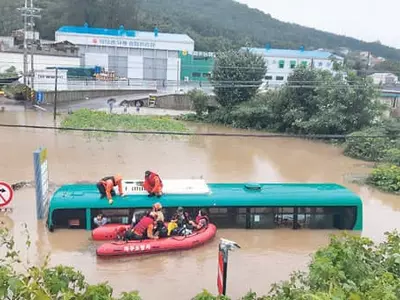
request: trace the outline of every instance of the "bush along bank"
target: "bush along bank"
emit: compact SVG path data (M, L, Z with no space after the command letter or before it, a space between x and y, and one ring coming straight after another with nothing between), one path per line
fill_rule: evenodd
M386 240L380 244L374 244L369 238L343 234L332 237L329 245L320 249L314 254L306 272L293 272L288 280L273 285L269 293L264 296L259 296L251 291L239 299L244 300L296 300L300 299L309 300L313 299L328 300L334 299L341 300L351 299L355 300L400 299L400 269L399 265L400 249L400 236L398 232L386 233ZM113 289L107 282L96 284L89 284L82 273L72 267L61 265L50 267L48 258L43 265L38 266L31 263L28 257L24 259L17 248L11 232L4 228L0 228L0 248L6 255L1 259L0 270L0 299L32 299L51 300L72 299L91 300L95 299L104 300L142 300L138 291L124 292L117 298L113 296ZM186 299L201 300L229 300L234 298L214 295L205 290L195 296L187 295ZM27 238L25 245L28 252L31 244L28 231L25 225L24 233Z
M376 166L365 182L385 192L400 193L400 119L392 119L386 120L381 123L369 128L351 134L350 136L359 136L356 138L349 138L344 145L344 154L351 157L368 161L377 162ZM369 136L385 136L380 138L373 138Z
M370 79L358 76L346 69L347 76L344 76L344 68L335 64L336 74L325 71L300 66L289 76L286 84L278 90L266 90L257 93L258 83L262 78L259 73L253 73L251 78L245 69L227 68L230 61L238 65L237 61L246 59L248 64L262 68L262 63L251 55L245 58L235 55L228 59L219 60L217 55L213 73L219 76L213 83L217 101L221 107L211 113L206 113L205 98L208 96L200 91L196 91L189 94L196 109L196 114L186 115L180 118L187 121L197 121L227 125L232 127L293 134L303 134L350 135L344 144L344 154L351 157L387 164L379 166L366 182L385 191L394 192L399 192L400 179L397 175L400 161L399 120L384 120L383 115L385 107L377 101L378 90ZM250 91L245 92L249 87L244 84L238 85L231 88L220 83L235 81L250 83ZM372 138L371 135L385 135L387 138ZM362 136L354 139L353 135ZM232 102L232 97L238 100ZM224 90L229 90L228 95Z

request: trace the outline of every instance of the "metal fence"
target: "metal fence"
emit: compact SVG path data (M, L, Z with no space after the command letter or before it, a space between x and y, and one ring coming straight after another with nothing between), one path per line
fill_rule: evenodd
M173 93L185 93L196 88L202 90L208 94L212 94L213 89L210 83L170 81L156 81L133 79L114 81L84 80L74 80L68 79L68 82L63 81L57 82L57 91L70 90L75 90L157 90L158 92ZM39 91L55 91L55 81L37 80L34 83L34 90Z

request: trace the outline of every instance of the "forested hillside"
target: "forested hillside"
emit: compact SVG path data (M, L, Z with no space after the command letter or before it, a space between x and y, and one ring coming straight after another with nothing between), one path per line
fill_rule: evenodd
M43 8L42 19L37 21L37 27L43 38L53 39L55 30L62 25L83 25L86 21L90 26L112 27L117 28L121 23L127 28L131 28L151 30L155 25L163 32L184 32L190 35L196 42L196 50L202 50L215 51L224 47L239 47L247 45L264 47L266 43L270 43L272 47L293 48L298 48L302 45L309 49L314 48L323 48L336 49L340 47L347 47L353 50L371 51L375 56L381 56L391 59L400 60L400 50L382 45L378 43L367 43L359 40L312 29L289 23L281 22L262 12L231 0L35 0L37 6ZM21 28L22 24L16 8L23 5L23 0L0 0L0 35L8 35L12 29Z

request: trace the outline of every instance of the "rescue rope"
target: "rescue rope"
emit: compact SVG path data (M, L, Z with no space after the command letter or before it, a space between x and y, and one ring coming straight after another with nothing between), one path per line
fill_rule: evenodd
M29 125L7 124L0 124L0 127L13 128L45 129L50 130L57 130L89 132L115 133L134 134L172 135L185 136L209 136L232 137L241 137L274 138L292 138L315 139L344 139L367 138L400 138L400 135L395 135L391 136L385 135L355 135L333 134L276 134L272 133L258 134L232 133L223 133L213 132L201 133L185 132L163 131L147 131L125 130L98 129L94 128L81 128L65 127L49 126Z

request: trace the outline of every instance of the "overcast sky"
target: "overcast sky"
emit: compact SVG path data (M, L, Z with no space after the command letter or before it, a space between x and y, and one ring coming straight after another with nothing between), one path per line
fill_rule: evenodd
M246 4L253 8L257 8L280 20L339 34L353 37L367 41L374 41L379 40L383 43L400 49L400 0L334 0L332 1L324 0L237 0L238 2Z

